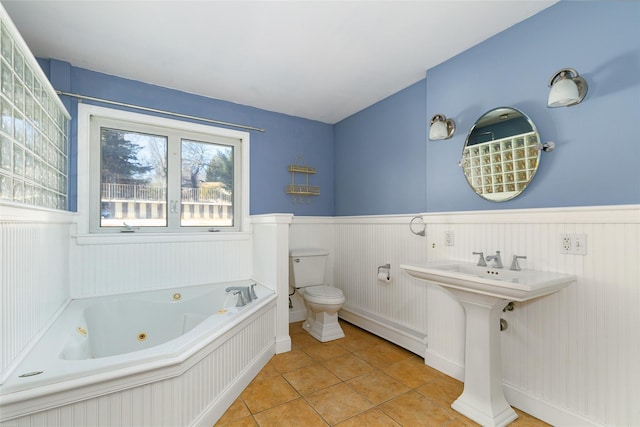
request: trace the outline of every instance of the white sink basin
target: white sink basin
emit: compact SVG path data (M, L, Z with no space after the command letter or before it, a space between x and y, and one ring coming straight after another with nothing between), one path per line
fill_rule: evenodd
M416 278L436 283L446 288L455 289L472 293L490 296L511 301L524 301L552 293L568 285L575 280L575 276L557 273L528 270L512 271L507 267L500 269L489 267L481 267L471 263L455 261L437 261L423 264L403 264L399 266Z

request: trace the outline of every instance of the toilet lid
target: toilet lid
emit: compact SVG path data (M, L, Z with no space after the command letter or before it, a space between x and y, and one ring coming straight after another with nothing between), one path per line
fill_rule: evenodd
M342 290L331 286L323 285L314 286L308 287L304 289L305 294L312 296L326 298L343 298L344 296Z

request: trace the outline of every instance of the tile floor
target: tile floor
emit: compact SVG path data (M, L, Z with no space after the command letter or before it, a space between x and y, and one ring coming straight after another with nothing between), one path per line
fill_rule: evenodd
M274 356L220 419L215 426L290 426L295 427L334 426L346 427L353 426L471 426L478 425L450 408L450 404L459 396L463 388L462 383L425 365L423 359L418 356L346 322L340 322L347 337L322 344L302 330L302 322L289 324L293 351ZM519 417L512 425L522 427L547 426L541 421L517 410Z

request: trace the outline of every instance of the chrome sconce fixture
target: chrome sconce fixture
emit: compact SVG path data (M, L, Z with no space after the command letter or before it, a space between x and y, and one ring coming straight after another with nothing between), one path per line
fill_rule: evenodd
M571 68L566 68L560 70L553 75L549 82L549 87L551 87L548 98L548 107L558 107L575 105L581 102L586 95L588 88L586 80L580 76L576 70Z
M450 139L454 135L455 131L455 123L452 119L448 119L444 116L440 114L435 114L430 122L429 137L430 140L439 140Z

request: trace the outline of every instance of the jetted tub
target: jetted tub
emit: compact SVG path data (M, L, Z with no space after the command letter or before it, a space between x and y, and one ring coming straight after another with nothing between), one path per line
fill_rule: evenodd
M42 397L95 383L134 376L144 371L157 370L183 362L200 351L242 321L268 308L275 313L275 292L258 284L254 288L258 298L241 307L235 307L238 296L224 291L229 287L246 287L257 282L242 281L73 300L69 303L29 353L4 381L0 388L0 413L7 417L7 405L36 397ZM161 378L171 377L175 373L164 373ZM268 338L273 341L273 334Z

